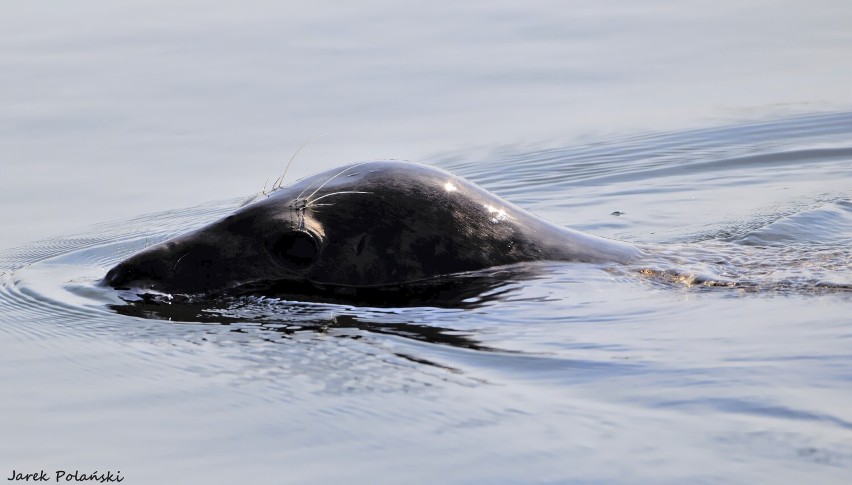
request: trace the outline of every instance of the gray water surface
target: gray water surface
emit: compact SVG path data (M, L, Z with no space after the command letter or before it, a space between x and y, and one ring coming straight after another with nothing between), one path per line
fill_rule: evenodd
M123 1L88 0L71 3L11 2L0 10L0 208L0 228L0 248L79 229L99 221L119 219L257 192L267 177L275 178L301 143L324 134L302 152L290 175L298 177L346 163L391 158L430 162L438 152L460 152L466 159L508 145L564 147L617 135L724 125L730 122L852 108L852 4L845 0L749 2L734 0L703 2L556 1L435 1L404 5L390 0L297 3L251 0L236 5L214 1Z
M852 481L852 165L852 13L849 2L689 2L439 2L403 6L393 2L293 5L277 2L88 2L65 4L18 3L4 6L0 21L0 228L0 431L0 473L65 470L122 472L126 483L589 483L847 483ZM495 270L478 292L454 304L380 308L298 302L259 297L153 305L123 301L120 293L94 285L114 263L142 248L221 217L277 176L302 143L324 133L296 156L286 181L355 160L406 158L448 169L557 224L638 245L647 257L628 265L547 263Z
M249 297L211 302L150 305L122 301L115 291L93 286L112 264L143 247L233 211L238 199L170 211L94 227L79 236L54 238L4 253L0 342L4 352L3 381L10 392L2 403L4 436L2 456L12 458L13 468L63 466L118 469L142 482L196 479L220 484L236 479L328 482L335 480L506 482L668 481L753 482L775 477L791 483L819 479L840 483L852 476L850 310L852 306L852 230L850 113L835 113L694 131L639 136L588 145L492 156L487 162L447 158L437 162L560 223L572 219L574 228L637 243L648 255L630 266L540 262L522 276L511 275L456 305L372 308Z

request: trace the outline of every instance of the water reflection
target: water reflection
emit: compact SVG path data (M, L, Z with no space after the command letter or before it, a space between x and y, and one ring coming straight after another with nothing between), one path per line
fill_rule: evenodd
M254 324L249 326L235 326L231 331L239 333L251 333L254 337L273 342L278 342L297 333L313 332L326 335L331 330L356 330L370 334L389 335L428 343L475 350L488 351L498 350L482 344L470 333L433 324L423 324L408 320L405 316L384 313L380 319L372 319L368 311L359 311L357 315L330 311L328 307L295 302L271 301L267 299L241 298L218 302L219 308L212 302L175 301L171 302L159 301L147 294L142 300L130 302L124 305L110 305L111 309L122 315L150 319L162 320L178 324L189 323L203 323L223 325L240 324ZM359 339L363 337L363 333L351 334L343 332L335 336ZM422 359L406 355L403 357L422 363L433 364Z
M402 286L360 288L344 287L316 287L306 291L306 287L278 283L275 288L283 298L253 296L250 286L213 297L199 297L182 295L124 294L124 304L107 305L110 309L121 315L179 323L236 324L252 324L262 339L264 332L276 332L275 340L305 331L324 333L331 329L353 329L374 334L391 335L424 342L476 350L496 350L482 344L469 333L438 325L421 323L432 321L434 312L457 311L461 313L494 305L519 292L521 285L538 277L542 265L532 264L506 267L433 279ZM398 311L403 307L417 311L406 313ZM244 332L247 327L241 326L233 331Z

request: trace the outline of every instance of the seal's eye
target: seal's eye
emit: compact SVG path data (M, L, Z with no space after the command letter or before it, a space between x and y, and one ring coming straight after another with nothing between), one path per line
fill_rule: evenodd
M311 235L305 232L292 232L284 235L276 241L274 243L271 249L273 254L279 258L284 264L298 270L307 268L313 264L318 257L319 249L317 243Z

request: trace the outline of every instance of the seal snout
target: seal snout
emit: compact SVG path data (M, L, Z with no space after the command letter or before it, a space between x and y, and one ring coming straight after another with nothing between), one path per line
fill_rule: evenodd
M197 237L170 241L148 248L120 263L110 270L102 280L102 284L118 289L140 288L165 292L192 293L200 293L219 288L227 284L229 278L235 278L236 270L228 263L227 248L214 236L206 234L200 243Z
M166 275L166 269L164 264L155 260L136 262L132 258L111 269L104 278L103 283L114 288L126 288L132 286L141 286L147 283L163 279Z
M173 278L175 264L174 257L174 244L166 243L149 248L132 256L109 270L101 282L116 289L126 289L132 287L143 287L153 289L157 289L165 282Z

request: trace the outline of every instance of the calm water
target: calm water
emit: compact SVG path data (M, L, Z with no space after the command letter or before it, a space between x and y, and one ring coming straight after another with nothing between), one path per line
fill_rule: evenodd
M402 8L381 1L345 8L322 4L301 10L265 1L242 5L89 2L72 6L15 5L1 16L0 204L0 275L0 472L45 470L120 471L128 483L339 482L719 482L847 483L852 480L852 67L852 12L845 1L816 6L706 3L679 7L650 3L456 3ZM649 256L633 265L536 264L457 305L371 308L246 298L198 305L132 306L93 284L112 264L146 246L223 216L280 170L301 143L323 132L296 157L289 179L355 160L389 157L415 159L453 171L558 224L640 245Z

